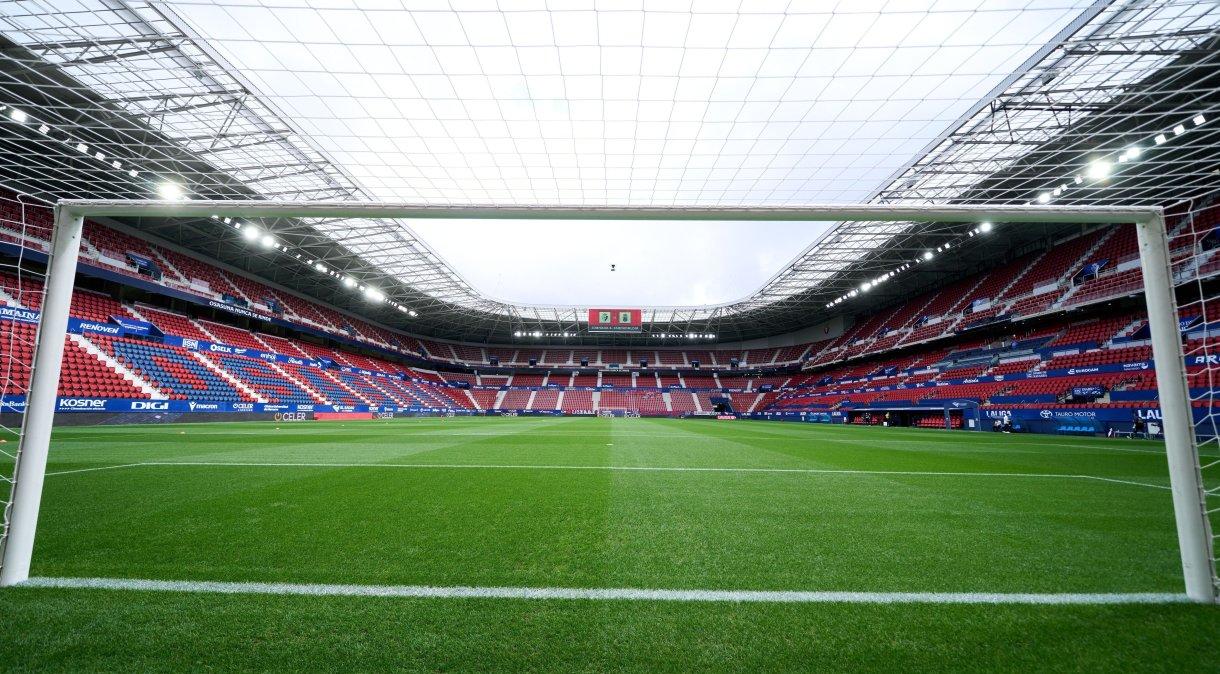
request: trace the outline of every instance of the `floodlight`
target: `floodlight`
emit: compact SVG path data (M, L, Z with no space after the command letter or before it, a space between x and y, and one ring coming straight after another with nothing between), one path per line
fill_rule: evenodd
M1109 176L1113 165L1107 161L1098 159L1089 163L1087 170L1087 176L1094 180L1103 180Z
M991 231L993 227L992 223L986 221L979 224L979 230L985 233Z
M261 237L260 241L263 246L267 248L275 247L276 242L274 237L270 234L266 234Z
M165 200L174 201L179 200L184 198L185 192L182 186L175 182L167 180L160 183L157 187L157 192L160 197Z
M241 229L243 238L251 242L257 241L261 235L261 230L253 226L248 226Z
M1200 114L1194 117L1192 121L1196 126L1200 126L1206 122L1204 115Z
M10 112L10 117L15 121L20 123L24 123L28 119L28 115L23 111L14 107Z

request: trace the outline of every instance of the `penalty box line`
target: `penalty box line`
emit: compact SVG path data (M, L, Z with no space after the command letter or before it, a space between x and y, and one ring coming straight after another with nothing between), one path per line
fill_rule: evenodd
M53 472L45 474L51 476L126 468L163 466L194 467L275 467L429 469L444 470L465 469L488 470L555 470L645 472L676 472L835 475L926 477L974 477L1088 480L1166 490L1170 490L1169 486L1123 479L1079 474L951 471L916 471L748 467L668 467L526 464L410 464L327 462L233 462L211 461L150 461Z
M376 585L154 580L144 579L34 577L16 586L30 588L83 589L221 594L462 599L563 600L760 603L936 604L1102 605L1183 603L1190 601L1184 593L1036 593L942 592L905 592L697 590L613 588L482 587L472 586Z

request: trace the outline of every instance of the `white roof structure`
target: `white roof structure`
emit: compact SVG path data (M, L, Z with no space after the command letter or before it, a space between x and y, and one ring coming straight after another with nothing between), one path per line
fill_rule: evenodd
M914 0L622 2L203 0L30 0L3 8L0 32L15 47L2 52L9 124L16 108L43 142L14 158L30 191L51 195L148 199L169 180L193 197L415 202L428 205L730 207L872 202L895 204L1148 204L1187 199L1207 191L1209 182L1183 167L1216 142L1204 120L1215 118L1220 6L1212 0L1095 1L1073 0ZM649 307L647 317L660 331L748 333L797 328L861 281L899 272L925 249L966 237L963 228L891 223L834 223L767 281L717 305ZM262 223L317 260L355 270L397 299L469 335L507 332L514 325L578 326L583 306L530 306L493 299L444 259L404 220L322 220ZM234 238L237 234L216 224L209 236Z

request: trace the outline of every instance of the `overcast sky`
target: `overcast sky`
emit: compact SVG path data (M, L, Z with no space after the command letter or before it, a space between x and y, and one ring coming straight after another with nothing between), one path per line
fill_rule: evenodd
M509 302L614 307L683 306L722 303L737 300L760 286L827 229L827 223L791 222L608 222L517 220L420 220L408 225L482 293Z
M375 199L442 204L721 206L851 203L865 201L1086 6L1091 0L648 0L618 2L513 0L448 2L372 0L320 3L303 0L197 0L170 3L300 132ZM526 303L623 304L695 304L736 300L755 289L819 234L807 225L515 223L507 224L443 222L415 228L476 287L497 298ZM981 174L945 178L961 185Z

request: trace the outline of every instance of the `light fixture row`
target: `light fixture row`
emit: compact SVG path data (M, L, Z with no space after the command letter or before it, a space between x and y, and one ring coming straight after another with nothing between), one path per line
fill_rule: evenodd
M239 230L246 241L259 244L264 248L278 250L295 258L303 264L313 267L318 271L342 279L344 286L362 291L366 298L377 303L386 302L387 298L383 291L373 286L363 285L328 268L320 261L311 261L305 255L291 252L287 246L280 243L270 233L264 232L254 225L244 225L229 218L224 218L224 222ZM124 171L130 178L137 178L142 174L137 168L125 167L122 161L109 157L105 153L92 149L88 144L70 139L56 139L51 136L52 127L32 119L29 113L19 108L0 104L0 113L5 113L13 121L20 124L38 124L37 132L72 147L79 153L108 164L113 170ZM155 194L163 200L174 201L188 199L188 189L176 179L165 178L155 184ZM413 318L418 315L416 310L389 300L390 305ZM220 217L213 215L211 219L216 220Z
M270 233L251 223L243 223L228 217L222 218L218 215L212 215L211 220L220 221L238 231L243 239L252 245L257 244L266 249L279 251L291 257L301 264L338 280L344 287L361 292L367 300L376 303L385 303L411 317L418 317L418 312L410 307L388 299L384 292L375 286L361 283L352 277L331 268L323 261L314 259L305 254L293 251L286 245L280 242Z
M1090 160L1084 167L1084 171L1067 178L1057 186L1040 191L1027 205L1039 204L1043 205L1048 204L1068 190L1089 182L1093 184L1106 181L1119 166L1138 159L1148 149L1138 142L1124 149L1116 155L1107 154ZM1187 123L1179 123L1166 132L1159 133L1152 137L1153 148L1163 145L1173 137L1181 136L1188 131ZM1192 127L1200 127L1208 121L1203 114L1197 114L1188 121Z
M7 112L8 118L19 124L28 125L38 124L36 128L38 133L58 142L73 148L79 153L106 164L113 170L125 172L130 178L137 178L142 174L138 169L128 166L118 159L112 157L108 157L105 153L92 148L86 143L70 138L57 138L51 135L53 130L48 124L32 119L29 113L17 107L5 105L0 105L0 113ZM157 195L164 199L171 200L179 200L186 196L185 188L173 179L165 179L158 183L154 188Z
M912 266L933 260L937 254L943 253L973 237L991 232L995 226L990 222L982 222L970 230L963 236L953 241L946 242L935 249L926 250L911 261L902 264L892 270L872 279L861 283L859 287L851 290L826 304L825 308L831 308L845 301L867 292L892 279L899 274L909 270Z

